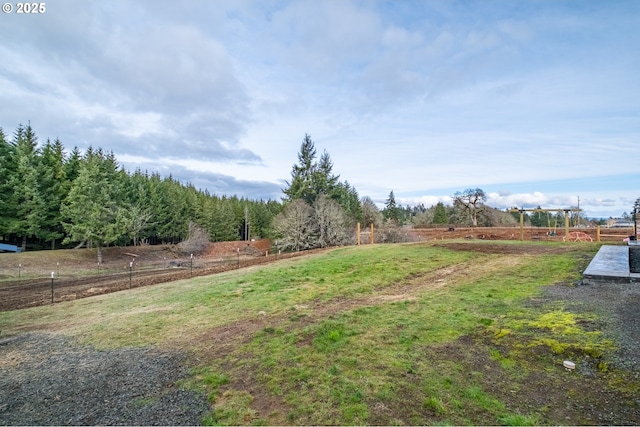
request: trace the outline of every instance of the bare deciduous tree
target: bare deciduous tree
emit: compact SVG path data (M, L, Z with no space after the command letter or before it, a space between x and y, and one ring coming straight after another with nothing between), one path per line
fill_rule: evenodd
M375 227L379 227L382 224L383 218L382 214L371 198L366 196L361 199L361 203L363 222L363 227L369 227L372 223Z
M275 231L280 237L281 246L284 248L290 248L297 251L307 249L313 246L312 235L314 230L313 223L313 210L307 203L298 198L286 206L283 211L276 216L273 223Z
M197 254L202 252L208 247L209 243L208 235L207 231L200 227L196 224L190 220L188 227L188 239L178 244L179 251L186 254Z
M468 215L471 222L474 227L478 225L478 215L484 206L484 202L488 199L485 193L481 188L470 189L472 188L464 190L464 192L456 192L454 195L454 206L458 205L462 207Z
M148 208L144 208L138 205L134 205L127 209L123 209L119 210L119 220L122 225L122 229L125 234L133 240L133 246L137 246L139 243L139 238L142 232L148 227L149 227L155 224L151 221L152 216Z
M384 220L383 224L379 227L375 237L376 243L398 243L407 241L407 234L405 230L401 227L393 219L389 218Z
M347 220L346 214L343 208L336 202L324 194L320 194L313 205L314 211L313 219L316 228L315 239L317 243L320 247L334 246L346 243L349 237L346 232Z

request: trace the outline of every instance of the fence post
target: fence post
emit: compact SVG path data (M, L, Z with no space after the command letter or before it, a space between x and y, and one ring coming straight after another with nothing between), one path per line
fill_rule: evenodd
M374 225L372 222L370 225L370 243L373 244L374 244Z
M51 272L51 304L55 303L54 302L54 276L55 272Z
M360 224L358 221L357 226L357 245L359 246L361 243L360 228Z
M601 231L601 226L599 225L597 225L596 236L596 241L599 242L601 241L600 235Z

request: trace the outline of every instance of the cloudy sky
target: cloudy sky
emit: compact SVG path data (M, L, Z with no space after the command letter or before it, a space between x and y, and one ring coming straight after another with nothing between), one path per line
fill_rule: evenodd
M253 0L246 1L152 0L46 0L44 14L16 14L17 2L9 2L14 11L0 14L0 127L10 136L19 124L30 122L41 142L58 137L67 149L95 146L113 152L125 168L157 171L218 194L237 194L251 198L280 199L305 134L311 134L319 153L327 149L334 163L334 171L357 188L359 194L383 203L392 189L402 204L449 202L456 191L480 187L489 195L488 205L503 209L511 206L561 208L579 205L589 217L617 216L630 211L640 192L640 0L443 1Z

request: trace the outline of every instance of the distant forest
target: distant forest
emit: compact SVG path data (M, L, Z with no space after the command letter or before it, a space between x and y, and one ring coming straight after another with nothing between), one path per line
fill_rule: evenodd
M355 226L358 221L364 229L371 224L388 230L387 236L394 236L393 229L406 225L429 226L450 224L488 226L516 224L514 215L484 206L486 198L482 189L470 189L454 194L452 207L439 203L430 207L397 205L392 190L381 211L369 197L360 197L356 189L333 172L333 164L327 151L317 156L315 144L309 135L305 135L281 200L251 200L237 196L217 195L155 172L137 170L129 172L119 165L113 153L91 146L83 153L76 147L68 153L58 139L40 144L30 124L18 126L10 139L0 127L0 241L31 249L66 248L86 245L100 248L108 245L173 244L189 239L195 234L204 235L212 242L269 238L279 240L281 249L297 250L353 243Z
M291 183L287 183L283 200L251 200L237 196L217 195L158 173L139 170L129 172L119 165L113 153L91 146L83 153L76 147L68 153L59 139L40 144L31 124L18 126L11 139L0 129L0 241L31 249L66 248L78 246L101 247L111 245L174 244L204 233L210 242L270 238L281 239L281 249L299 249L345 243L345 230L363 218L358 192L346 182L341 182L333 172L331 159L326 151L318 161L313 141L306 135L301 148L301 163L293 166ZM287 222L285 209L293 204L308 206L312 215L305 219L302 240L290 245L289 230L294 224Z
M171 176L161 177L157 172L137 171L130 173L120 167L112 152L107 152L100 148L89 148L83 155L76 147L68 154L60 140L47 141L40 146L32 127L19 125L10 141L0 128L0 238L5 242L36 248L72 247L81 244L103 246L111 244L120 245L176 243L189 237L190 224L196 224L206 231L211 241L225 241L253 237L269 236L272 219L282 210L282 203L271 200L250 200L234 196L219 196L195 188L192 184L179 182Z

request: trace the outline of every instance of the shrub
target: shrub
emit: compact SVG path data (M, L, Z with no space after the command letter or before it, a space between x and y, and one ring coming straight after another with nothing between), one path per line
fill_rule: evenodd
M193 222L189 222L189 234L187 240L182 242L177 245L180 252L184 254L198 254L204 252L208 248L209 242L208 235L206 231Z

